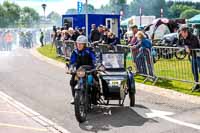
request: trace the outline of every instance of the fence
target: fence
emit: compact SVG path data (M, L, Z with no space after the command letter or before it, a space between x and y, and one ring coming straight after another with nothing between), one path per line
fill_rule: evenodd
M198 77L199 74L198 67L200 68L200 49L191 50L190 55L187 54L184 48L176 47L168 47L156 46L151 49L151 51L147 49L141 49L143 48L137 49L129 48L128 46L120 45L115 46L114 48L110 48L109 45L101 44L100 45L94 46L94 48L97 54L101 52L107 52L111 49L118 52L122 52L126 53L127 66L133 66L135 73L146 77L144 81L151 80L155 84L159 78L172 80L176 80L184 82L188 82L192 83L199 84ZM63 45L63 54L65 58L69 58L73 49L75 48L75 43L71 41L66 41Z

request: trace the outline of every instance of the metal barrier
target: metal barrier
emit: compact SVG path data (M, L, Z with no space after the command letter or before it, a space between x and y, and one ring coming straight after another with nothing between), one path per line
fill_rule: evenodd
M117 45L114 50L118 52L122 52L126 53L127 57L127 66L132 66L134 69L135 73L146 77L144 81L151 80L155 84L159 78L171 80L175 80L184 82L188 82L196 84L199 84L199 80L200 56L200 49L191 50L190 55L187 54L184 48L180 47L170 47L154 46L151 50L147 49L140 48L138 49L133 49L127 46L121 45ZM73 49L75 48L75 43L72 41L66 41L63 45L64 52L65 58L69 58ZM96 53L107 52L109 51L108 45L102 44L95 46L94 49Z
M75 47L75 42L70 40L66 40L68 41L64 41L63 46L63 52L65 59L69 59L73 50Z
M155 48L154 46L157 55L155 57L156 63L154 64L155 70L155 75L160 78L170 79L173 80L177 80L187 82L194 82L193 78L192 77L191 65L190 62L187 57L187 54L184 48L176 47L160 47L156 46Z

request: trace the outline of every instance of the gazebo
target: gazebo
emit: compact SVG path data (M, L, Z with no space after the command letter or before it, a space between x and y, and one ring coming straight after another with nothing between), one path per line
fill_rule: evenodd
M199 14L197 15L196 15L193 17L187 20L187 23L190 24L195 24L200 25L200 14Z

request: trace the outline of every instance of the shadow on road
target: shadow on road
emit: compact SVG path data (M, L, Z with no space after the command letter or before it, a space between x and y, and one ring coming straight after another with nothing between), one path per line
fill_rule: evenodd
M88 121L84 123L79 125L82 130L93 132L104 131L108 131L112 129L113 127L120 128L118 127L133 126L141 126L145 123L151 119L149 119L145 118L137 113L137 112L133 110L129 107L99 107L95 109L90 113L88 115ZM135 107L147 110L149 109L141 105L138 105Z

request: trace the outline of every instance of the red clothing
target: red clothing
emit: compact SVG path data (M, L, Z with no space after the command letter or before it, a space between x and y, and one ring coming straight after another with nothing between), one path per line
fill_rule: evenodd
M11 43L13 40L12 34L11 33L7 33L4 38L7 43Z

